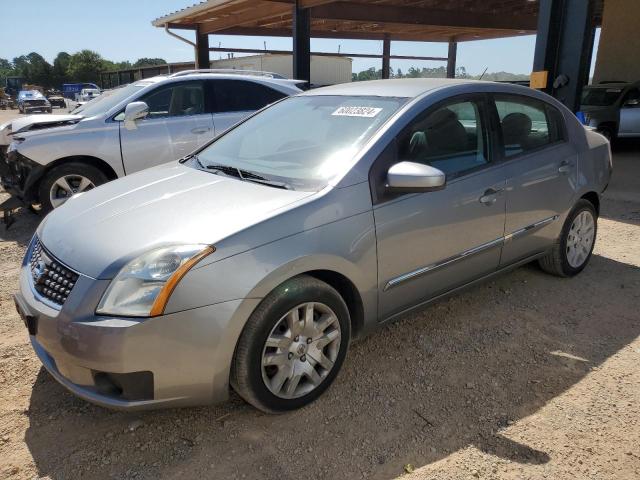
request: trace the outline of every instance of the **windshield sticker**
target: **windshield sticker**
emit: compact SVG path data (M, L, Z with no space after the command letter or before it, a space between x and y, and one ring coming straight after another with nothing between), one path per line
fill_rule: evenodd
M367 107L361 106L344 106L339 108L331 114L334 116L339 116L362 117L371 118L375 117L378 113L382 111L382 108Z

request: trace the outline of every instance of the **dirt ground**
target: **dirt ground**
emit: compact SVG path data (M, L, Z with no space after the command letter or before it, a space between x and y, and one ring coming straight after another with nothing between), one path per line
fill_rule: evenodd
M640 473L640 156L637 144L617 151L614 179L603 203L595 254L588 268L575 279L560 279L543 274L536 266L526 266L403 319L352 346L343 369L333 387L315 404L296 412L279 416L263 415L236 398L220 406L132 414L108 411L73 397L44 371L30 348L26 331L14 310L11 295L16 289L19 266L27 243L41 218L23 210L10 230L0 230L0 478L22 479L131 478L299 479L389 479L404 475L408 479L639 479Z

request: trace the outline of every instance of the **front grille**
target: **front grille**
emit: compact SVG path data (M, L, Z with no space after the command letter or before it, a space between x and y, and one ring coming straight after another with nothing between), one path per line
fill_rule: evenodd
M26 107L27 106L29 107L34 106L43 106L46 104L45 100L25 100Z
M62 306L73 288L78 278L77 274L53 258L44 248L38 238L36 238L31 255L30 262L30 267L35 290L42 296L57 305Z

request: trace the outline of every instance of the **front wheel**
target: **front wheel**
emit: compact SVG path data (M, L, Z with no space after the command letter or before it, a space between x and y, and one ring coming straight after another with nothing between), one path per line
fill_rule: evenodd
M350 339L350 320L348 308L339 293L326 283L309 276L300 276L285 282L266 297L250 317L239 339L231 370L230 382L235 391L248 402L257 408L268 413L279 413L303 407L318 398L333 382L345 358Z
M590 260L595 243L597 231L597 214L592 203L586 200L581 199L567 217L560 236L553 248L547 255L538 261L543 270L556 276L569 277L576 275L582 271Z
M42 210L46 213L62 205L75 194L84 192L92 189L108 181L108 179L102 171L91 165L73 162L62 165L54 168L46 174L40 183L39 190L39 198Z

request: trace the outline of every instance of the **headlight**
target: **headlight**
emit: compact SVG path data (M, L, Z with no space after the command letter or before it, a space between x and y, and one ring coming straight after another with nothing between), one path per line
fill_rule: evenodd
M127 263L112 281L104 294L96 311L96 314L144 317L161 315L175 287L188 271L200 260L215 251L214 247L202 245L184 245L160 248L149 252Z

